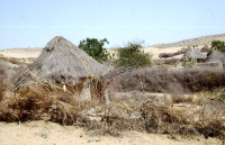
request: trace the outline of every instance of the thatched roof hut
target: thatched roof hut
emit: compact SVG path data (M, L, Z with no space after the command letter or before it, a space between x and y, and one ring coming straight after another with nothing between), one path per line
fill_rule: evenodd
M182 58L182 60L187 60L189 58L196 58L198 62L202 60L205 60L207 58L206 55L202 54L198 49L193 49L193 50L186 52Z
M210 50L211 49L207 46L209 45L205 45L201 50L201 52L209 52Z
M183 47L180 51L180 53L185 53L186 52L186 48Z
M97 94L99 99L98 89L101 89L101 85L99 86L100 82L89 84L94 78L98 78L106 72L107 68L106 68L98 62L90 57L82 50L71 43L71 42L60 36L57 36L50 40L47 44L40 55L33 64L30 65L26 71L19 75L17 79L16 86L17 84L17 89L20 93L24 90L28 90L34 94L40 93L37 88L40 90L45 90L42 92L42 96L49 93L53 95L57 94L62 96L61 92L64 92L63 96L79 96L85 100L89 100L94 97L92 96ZM88 88L84 86L88 84ZM94 89L89 89L92 88L94 87Z
M189 46L185 49L189 50L193 49Z
M43 81L61 83L61 82L70 83L75 83L77 82L79 78L83 78L92 77L92 78L99 77L105 70L101 64L86 54L85 52L74 45L71 42L60 36L56 36L51 40L47 43L39 57L38 57L34 63L29 66L28 70L23 77L23 79L18 83L24 83L24 81L28 81L31 79L36 82L41 82Z
M220 52L216 51L212 51L212 52L208 54L206 61L207 62L223 62L225 59L225 55Z
M180 53L185 53L192 50L190 46L189 46L186 48L183 47L180 51Z

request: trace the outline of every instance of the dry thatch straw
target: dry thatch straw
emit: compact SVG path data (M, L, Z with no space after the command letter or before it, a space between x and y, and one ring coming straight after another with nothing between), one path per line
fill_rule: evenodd
M189 58L193 57L191 58L202 59L206 59L207 58L204 54L200 53L202 52L197 49L193 49L193 50L186 52L182 58L182 60L187 60L189 56Z
M33 64L29 66L27 71L18 78L18 82L17 85L19 85L30 82L28 80L32 80L36 82L50 82L63 83L61 82L70 83L76 83L78 82L80 78L92 78L99 77L105 70L102 65L95 60L88 56L85 52L74 45L71 42L60 36L56 36L50 41L47 44L44 48L41 54Z
M206 62L223 62L225 59L225 55L220 52L216 51L213 51L209 53L207 57Z
M183 47L180 51L181 54L185 53L192 50L190 46L186 47L188 48Z
M211 49L207 46L209 45L205 45L201 50L203 52L209 52L210 50Z

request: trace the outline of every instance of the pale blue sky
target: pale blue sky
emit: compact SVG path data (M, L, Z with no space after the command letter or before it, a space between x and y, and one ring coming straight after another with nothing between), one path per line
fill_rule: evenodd
M145 40L145 45L152 45L160 43L170 43L186 39L208 35L225 33L225 0L149 0L37 0L0 0L0 49L20 47L44 47L49 40L56 36L62 36L69 40L76 45L78 45L80 40L87 38L87 37L100 39L107 38L110 43L107 47L123 46L126 42L136 40Z

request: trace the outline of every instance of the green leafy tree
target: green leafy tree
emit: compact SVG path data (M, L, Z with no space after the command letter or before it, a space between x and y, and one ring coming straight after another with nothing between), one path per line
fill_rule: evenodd
M213 40L211 44L212 48L214 48L221 52L225 52L225 42L217 40L214 40L214 42Z
M104 46L105 43L109 44L108 40L105 38L101 40L99 40L95 38L86 38L86 40L82 40L78 46L79 48L83 50L89 55L95 59L100 62L106 61L108 59L109 55L109 54Z
M116 59L114 63L115 63L117 67L125 66L129 65L133 66L148 67L146 66L150 67L154 64L153 63L151 59L152 57L153 56L147 53L143 53L145 52L141 50L142 46L140 44L134 43L127 43L129 44L125 47L122 47L118 49L118 58Z

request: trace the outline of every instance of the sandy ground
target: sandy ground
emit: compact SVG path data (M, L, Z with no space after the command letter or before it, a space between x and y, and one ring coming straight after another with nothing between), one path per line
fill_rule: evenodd
M210 138L206 139L200 136L199 137L183 136L178 136L177 134L173 140L170 135L158 135L154 134L142 133L134 131L128 131L123 133L125 137L114 137L109 135L99 136L89 136L82 128L78 128L74 126L62 126L58 124L51 122L37 121L33 121L29 123L22 123L19 125L16 123L12 123L0 122L0 144L3 145L76 145L80 144L103 145L119 144L120 145L176 145L222 145L222 141L214 138Z
M18 52L9 51L5 52L0 52L1 55L2 53L2 55L7 57L22 58L33 57L37 58L40 54L42 52L27 52L29 53L23 52L24 53Z

